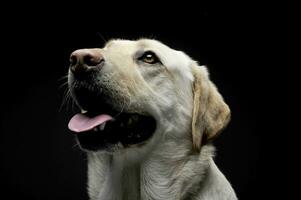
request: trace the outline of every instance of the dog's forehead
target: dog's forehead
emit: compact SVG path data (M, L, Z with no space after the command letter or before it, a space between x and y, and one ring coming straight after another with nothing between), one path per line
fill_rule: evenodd
M191 58L181 51L178 51L171 48L164 44L159 41L151 39L129 40L116 39L110 41L106 44L105 49L116 52L120 52L121 54L134 55L137 51L142 50L146 51L150 50L156 53L162 62L167 67L171 70L187 76L192 80L190 65L194 62Z
M178 51L177 51L158 41L157 40L149 39L132 40L114 39L115 40L111 40L106 44L104 49L109 49L115 51L121 50L129 53L134 52L138 50L151 50L160 55L163 57L169 57L174 56L172 57L177 57L181 56L182 60L187 60L182 52ZM175 58L172 59L166 58L170 60L174 60Z
M105 49L108 49L116 51L117 50L121 50L134 51L144 49L152 50L157 51L173 51L172 49L158 41L149 39L132 40L114 39L115 40L111 40L105 45Z
M104 48L105 49L116 51L117 50L122 50L126 49L129 50L134 49L135 46L134 41L118 39L113 39L115 40L109 40L111 41L107 42Z

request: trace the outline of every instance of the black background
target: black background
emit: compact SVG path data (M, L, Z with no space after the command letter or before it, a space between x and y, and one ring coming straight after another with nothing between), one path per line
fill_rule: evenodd
M116 38L135 39L143 37L155 38L172 47L183 51L202 64L207 65L213 81L217 86L232 110L232 120L228 127L215 142L217 149L216 163L230 181L240 199L264 199L284 195L288 198L291 194L294 184L289 181L283 184L285 178L294 175L285 162L289 156L281 150L287 141L280 124L279 118L285 106L277 101L279 92L286 89L279 81L280 66L273 63L280 58L272 53L281 43L278 36L274 34L278 23L270 14L271 7L266 7L260 4L236 3L187 5L182 3L175 3L165 6L154 2L138 3L133 5L119 4L111 5L98 2L97 4L87 3L63 8L59 5L11 5L10 14L1 16L2 24L1 92L0 179L0 187L1 195L8 195L7 199L87 199L86 188L86 156L75 145L74 139L67 129L67 122L76 111L69 103L60 109L66 87L62 78L67 73L69 56L72 51L79 48L102 47L105 40Z

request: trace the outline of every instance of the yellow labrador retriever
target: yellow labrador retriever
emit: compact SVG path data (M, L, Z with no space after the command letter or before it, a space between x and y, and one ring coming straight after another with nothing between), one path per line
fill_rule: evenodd
M70 130L74 133L81 148L87 152L88 160L88 191L91 200L204 200L237 199L231 185L213 162L214 148L210 143L227 124L230 118L230 110L214 85L209 79L207 70L205 66L200 66L183 52L174 50L156 40L142 39L137 41L119 40L111 40L103 48L75 50L71 55L68 82L72 97L82 111L71 119L68 125Z

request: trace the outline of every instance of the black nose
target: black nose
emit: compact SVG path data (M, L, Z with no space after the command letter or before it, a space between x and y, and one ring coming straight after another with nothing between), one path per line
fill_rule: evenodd
M78 78L82 78L86 77L92 73L96 71L99 71L103 66L104 62L104 58L102 54L100 53L99 49L81 49L74 51L70 56L70 69L73 74Z

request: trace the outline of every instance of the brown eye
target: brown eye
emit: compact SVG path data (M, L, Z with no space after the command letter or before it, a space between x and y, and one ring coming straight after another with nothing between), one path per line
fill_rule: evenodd
M146 52L138 59L144 62L149 64L153 64L160 63L159 59L158 58L153 52L149 51Z

